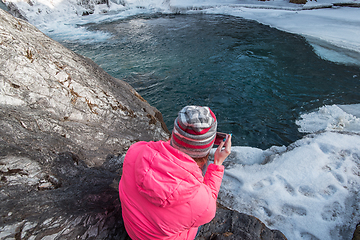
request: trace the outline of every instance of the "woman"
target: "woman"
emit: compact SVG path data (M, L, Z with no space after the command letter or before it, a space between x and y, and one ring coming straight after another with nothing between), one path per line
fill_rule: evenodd
M216 117L209 107L187 106L180 111L174 123L174 127L170 141L146 142L139 142L132 145L129 149L124 160L122 177L119 186L119 191L125 228L132 239L194 239L199 226L209 222L214 218L216 211L216 202L224 171L224 167L222 164L231 151L231 136L227 134L227 140L220 143L214 155L214 164L209 165L204 177L201 170L207 165L207 159L215 140L217 125Z

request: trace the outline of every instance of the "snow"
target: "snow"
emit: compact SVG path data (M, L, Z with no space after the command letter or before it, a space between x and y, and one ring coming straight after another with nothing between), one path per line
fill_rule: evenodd
M300 127L298 131L308 133L313 133L323 131L328 131L349 132L360 133L360 104L356 104L352 105L339 105L325 106L314 112L308 113L302 115L302 119L295 121Z
M226 163L226 170L219 196L219 202L231 208L255 216L265 223L269 228L281 230L288 239L351 239L357 224L360 220L359 210L360 206L360 137L358 133L360 129L360 119L351 114L353 110L356 114L360 109L360 104L353 105L334 106L325 106L311 113L303 114L301 119L297 121L301 132L314 132L287 147L273 147L264 151L259 149L246 147L233 147L232 152ZM339 107L347 108L348 114Z
M256 216L270 228L282 231L288 239L351 239L356 226L360 221L360 195L360 104L324 106L310 113L305 113L296 122L301 132L310 134L288 146L275 146L266 150L247 147L233 146L231 155L226 162L226 170L219 197L220 202L233 209ZM189 13L223 14L251 19L278 29L303 36L313 46L314 50L320 57L335 62L356 65L360 65L360 8L340 7L333 5L337 3L360 4L360 0L326 0L310 1L302 6L282 0L263 1L251 0L140 0L110 1L109 6L101 5L94 7L92 16L82 16L83 12L90 9L76 4L76 0L61 0L48 1L32 0L33 7L23 1L7 0L16 4L31 22L41 30L55 39L61 39L89 41L105 41L111 36L102 32L93 32L86 29L85 25L89 23L100 23L125 18L136 14L157 12L170 13L176 12ZM0 101L18 104L7 98ZM119 4L125 1L125 6Z

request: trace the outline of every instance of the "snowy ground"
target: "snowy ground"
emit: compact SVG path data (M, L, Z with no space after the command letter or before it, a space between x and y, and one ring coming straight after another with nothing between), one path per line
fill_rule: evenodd
M360 109L360 104L341 106L325 106L311 113L305 114L298 121L299 131L311 133L306 138L299 140L287 147L273 147L264 151L260 149L245 147L233 147L231 155L228 160L222 187L218 198L223 204L239 211L258 217L271 228L279 229L290 239L351 239L356 225L360 220L360 134L360 118L356 117Z
M356 225L360 220L359 202L360 180L360 103L355 105L325 106L310 113L303 114L297 123L301 132L310 133L307 137L288 146L275 146L267 150L245 147L235 146L227 164L225 175L219 198L222 203L236 210L256 216L272 228L281 230L290 239L351 239ZM32 0L33 6L14 0L6 0L15 2L31 22L41 30L54 38L105 41L109 36L105 34L90 32L80 26L87 23L110 21L141 13L162 12L167 13L171 12L219 14L225 14L247 18L289 32L302 35L312 44L316 53L325 59L341 63L360 65L360 8L336 7L333 3L343 3L360 4L360 0L325 0L311 1L304 5L292 4L282 0L277 0L262 2L254 0L146 0L125 0L125 6L110 0L110 9L106 6L96 6L91 16L80 16L84 8L75 4L75 0L54 1ZM360 71L358 76L354 76L354 81L359 81Z

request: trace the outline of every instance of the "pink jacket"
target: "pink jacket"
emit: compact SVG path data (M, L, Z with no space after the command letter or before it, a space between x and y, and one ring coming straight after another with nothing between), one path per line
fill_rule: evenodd
M214 218L216 211L216 202L224 171L224 167L212 164L209 165L204 178L200 169L194 160L184 153L174 148L168 142L160 141L158 142L139 142L131 146L126 155L123 166L123 172L119 186L119 191L125 227L129 235L133 240L140 239L194 239L199 226L209 222Z

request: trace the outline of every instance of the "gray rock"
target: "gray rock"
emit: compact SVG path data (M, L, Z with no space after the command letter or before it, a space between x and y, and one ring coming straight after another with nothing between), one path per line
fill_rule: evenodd
M215 218L209 223L202 226L200 230L199 234L195 240L235 240L239 239L244 240L285 240L287 239L280 231L276 230L272 230L268 228L258 219L254 217L231 210L219 204L218 204Z
M69 152L59 154L49 166L45 167L39 165L36 161L19 149L12 149L7 156L3 156L0 162L2 179L0 193L1 205L0 239L129 239L124 228L121 216L121 209L116 185L120 177L118 170L122 158L108 158L103 167L96 167L90 168L74 154Z
M2 2L0 2L6 6L6 11L8 11L15 17L20 18L24 20L27 20L26 15L23 11L16 6L17 5L12 2L9 2L5 0L2 0Z
M0 53L1 57L0 62L0 129L1 140L19 146L25 147L39 157L41 164L51 159L58 152L68 151L74 152L90 166L100 166L108 154L118 155L123 154L132 143L141 140L150 140L167 139L169 135L160 112L149 104L129 85L123 81L114 78L105 72L89 59L76 54L46 36L31 25L0 10Z

